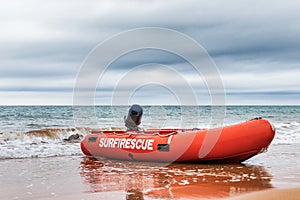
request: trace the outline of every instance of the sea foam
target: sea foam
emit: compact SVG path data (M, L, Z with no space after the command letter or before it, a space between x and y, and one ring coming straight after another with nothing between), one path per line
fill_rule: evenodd
M2 133L0 136L0 147L1 145L0 159L19 158L49 157L54 156L61 156L80 155L81 153L79 144L81 139L86 135L89 130L81 128L82 129L77 129L44 129L32 131L24 133Z
M275 124L276 132L275 137L273 143L276 144L296 144L300 143L300 122L289 122L285 123L281 123Z

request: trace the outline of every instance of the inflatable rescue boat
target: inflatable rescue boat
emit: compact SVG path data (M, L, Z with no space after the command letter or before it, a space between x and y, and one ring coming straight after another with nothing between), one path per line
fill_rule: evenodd
M81 151L88 156L101 157L109 159L114 159L134 161L178 162L241 162L250 158L266 150L275 136L275 130L274 126L264 119L256 118L249 121L234 125L211 129L151 129L140 131L127 131L123 130L113 131L105 131L97 130L87 134L81 142Z

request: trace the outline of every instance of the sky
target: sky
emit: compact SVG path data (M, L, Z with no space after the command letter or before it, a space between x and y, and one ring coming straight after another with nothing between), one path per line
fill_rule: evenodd
M95 48L111 38L125 31L147 27L155 27L173 30L185 35L196 41L205 49L217 68L223 84L227 105L300 105L300 11L300 1L293 1L249 0L244 1L232 0L225 1L217 0L188 0L184 1L176 0L96 0L76 0L72 1L60 0L47 1L43 0L13 0L7 1L1 0L0 15L0 105L72 105L74 100L73 95L74 87L85 61ZM178 104L180 98L192 99L191 94L182 87L183 83L188 83L192 88L199 105L210 105L212 101L205 79L197 74L185 60L169 52L147 49L126 54L114 61L103 76L99 78L94 100L95 104L112 104L116 98L124 98L121 103L160 104ZM180 44L183 50L190 51L184 44ZM127 80L129 72L135 81ZM172 79L173 74L180 74L177 79ZM122 96L123 92L130 95ZM105 52L101 57L107 56ZM176 89L181 92L177 94Z

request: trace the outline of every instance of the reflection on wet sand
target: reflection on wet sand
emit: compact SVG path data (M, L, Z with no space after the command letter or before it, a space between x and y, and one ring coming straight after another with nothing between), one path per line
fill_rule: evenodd
M122 191L126 191L126 199L132 199L157 198L167 199L172 198L193 198L197 199L202 198L217 198L230 196L245 192L263 190L263 189L272 188L271 181L271 176L265 171L264 167L238 164L173 164L166 166L161 163L152 163L130 162L120 161L100 160L93 158L85 157L81 163L81 175L87 187L87 192L97 192Z

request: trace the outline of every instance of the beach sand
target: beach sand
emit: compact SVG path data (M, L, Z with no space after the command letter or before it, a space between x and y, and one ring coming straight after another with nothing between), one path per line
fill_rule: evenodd
M300 188L293 188L291 189L273 189L265 191L257 192L252 193L230 198L230 200L254 200L252 199L259 200L299 200L300 198Z
M20 199L24 200L47 199L141 199L233 199L300 199L300 149L298 144L292 145L272 145L268 152L260 155L243 164L179 164L147 163L101 160L80 156L51 157L47 158L15 159L0 160L0 189L1 199Z

